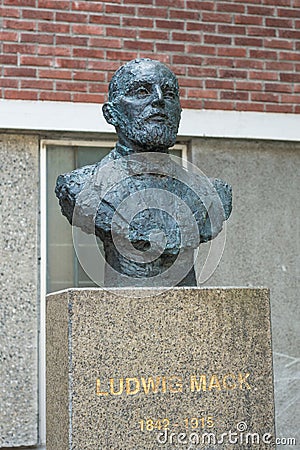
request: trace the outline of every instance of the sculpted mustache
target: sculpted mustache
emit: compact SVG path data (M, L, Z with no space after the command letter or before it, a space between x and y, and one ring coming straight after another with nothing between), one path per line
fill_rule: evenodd
M169 116L165 114L157 113L148 113L150 114L140 116L137 120L136 122L140 124L143 124L148 121L147 120L157 116L163 117L165 120L165 124L169 125L170 126L174 125L173 122Z
M159 110L153 110L149 112L147 112L145 113L140 116L140 119L145 120L150 118L154 116L159 116L163 117L167 119L169 119L169 115L164 112Z

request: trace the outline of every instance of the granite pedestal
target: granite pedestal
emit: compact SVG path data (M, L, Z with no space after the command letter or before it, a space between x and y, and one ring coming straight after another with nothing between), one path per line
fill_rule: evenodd
M223 289L174 288L159 295L154 290L135 291L131 290L73 289L49 295L47 299L47 450L94 450L197 449L232 449L271 448L274 435L273 379L269 303L269 292L265 289L231 288Z

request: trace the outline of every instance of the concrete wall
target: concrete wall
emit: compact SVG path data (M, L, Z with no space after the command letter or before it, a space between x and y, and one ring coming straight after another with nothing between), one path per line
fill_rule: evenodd
M191 154L193 163L209 176L218 177L227 181L233 186L233 211L227 227L225 250L220 264L214 275L204 284L210 286L265 286L271 288L271 306L274 358L277 429L278 436L287 437L299 437L299 391L295 390L300 378L299 350L300 346L299 323L299 283L300 267L299 262L300 248L299 243L300 219L299 215L300 207L299 171L300 165L300 143L214 139L193 139Z
M0 210L1 214L0 229L0 252L1 258L0 281L1 288L0 317L0 447L10 447L36 444L38 439L38 375L37 370L38 356L38 307L37 303L38 295L38 237L39 185L38 156L38 138L31 136L4 135L0 135L0 166L1 170L0 187Z

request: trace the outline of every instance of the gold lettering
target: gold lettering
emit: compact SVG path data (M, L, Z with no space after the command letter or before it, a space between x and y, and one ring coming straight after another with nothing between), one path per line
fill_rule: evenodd
M216 389L220 391L221 389L220 383L218 379L217 375L212 375L210 381L208 389L210 392L212 389Z
M202 374L198 380L196 376L191 376L190 382L190 386L191 392L194 392L196 388L197 393L198 392L202 390L201 389L204 391L206 391L206 376Z
M236 379L235 375L230 373L228 374L226 374L223 378L223 385L224 389L231 390L235 389L236 387L235 379Z
M110 391L111 395L115 395L117 396L122 394L123 392L124 386L124 382L122 377L119 381L119 391L115 392L114 389L114 378L110 378L109 380L110 386Z
M165 393L166 393L167 389L166 377L164 375L162 378L162 392Z
M182 377L171 376L170 378L169 376L169 382L174 383L173 387L170 383L169 388L170 392L175 393L182 392L182 387L183 389L182 382Z
M102 392L101 389L101 384L100 379L97 379L96 382L96 395L101 396L107 396L108 394L108 392Z
M135 378L126 378L126 394L129 395L133 395L139 392L140 388L140 383L138 379L139 378L133 377ZM132 391L131 388L131 384L134 383L135 383L135 387Z
M156 379L155 383L153 377L149 376L147 380L143 377L141 377L141 381L145 394L148 395L150 391L150 388L153 393L157 393L161 377L159 376L156 377Z
M96 378L96 396L109 396L107 395L119 396L126 392L127 395L134 395L140 393L147 395L152 394L171 392L172 393L179 393L183 392L184 386L183 378L180 376L173 375L171 376L148 376L121 378L109 378L108 386L105 391L102 386L106 385L101 378ZM192 392L228 390L229 391L236 389L243 390L251 390L252 388L249 382L250 373L239 372L237 373L228 373L224 375L216 374L209 376L202 374L198 376L194 375L190 375L190 391Z
M246 381L250 375L251 374L247 373L243 376L242 372L241 374L240 372L238 375L239 386L242 391L243 388L243 384L245 384L245 388L249 390L251 390L251 387L247 381Z

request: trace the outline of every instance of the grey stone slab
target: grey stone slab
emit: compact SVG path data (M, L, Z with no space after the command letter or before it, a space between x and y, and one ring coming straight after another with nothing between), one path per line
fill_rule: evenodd
M47 450L131 450L187 448L191 443L204 440L205 444L191 447L205 449L253 449L252 436L246 437L247 433L257 433L260 450L271 446L261 440L268 433L274 437L273 380L269 300L269 290L244 288L228 289L173 288L159 295L157 290L103 289L72 289L47 296ZM232 432L231 440L240 439L238 447L221 434ZM184 448L180 439L188 440ZM210 436L203 437L204 433L214 433ZM186 432L186 437L178 435Z
M299 363L300 335L299 331L300 315L299 301L300 277L300 241L299 237L300 223L300 186L299 182L300 142L286 142L222 139L207 139L192 140L192 161L208 176L213 175L225 179L232 185L234 194L233 202L234 206L226 232L226 246L220 263L214 274L203 286L265 286L271 288L271 306L274 362L276 426L278 436L296 438L300 444L300 409L299 405L300 391L300 374ZM206 244L201 247L203 252Z
M38 314L37 302L38 296L38 246L37 242L38 230L39 188L38 145L38 137L2 134L0 140L0 168L1 172L0 185L0 249L1 259L0 280L1 290L0 315L0 447L9 447L36 445L38 438L38 385L37 362Z
M298 446L300 442L300 431L299 427L300 409L300 391L299 387L300 371L300 358L291 357L288 354L274 353L274 369L275 389L278 407L276 410L276 430L278 438L282 439L295 439Z

